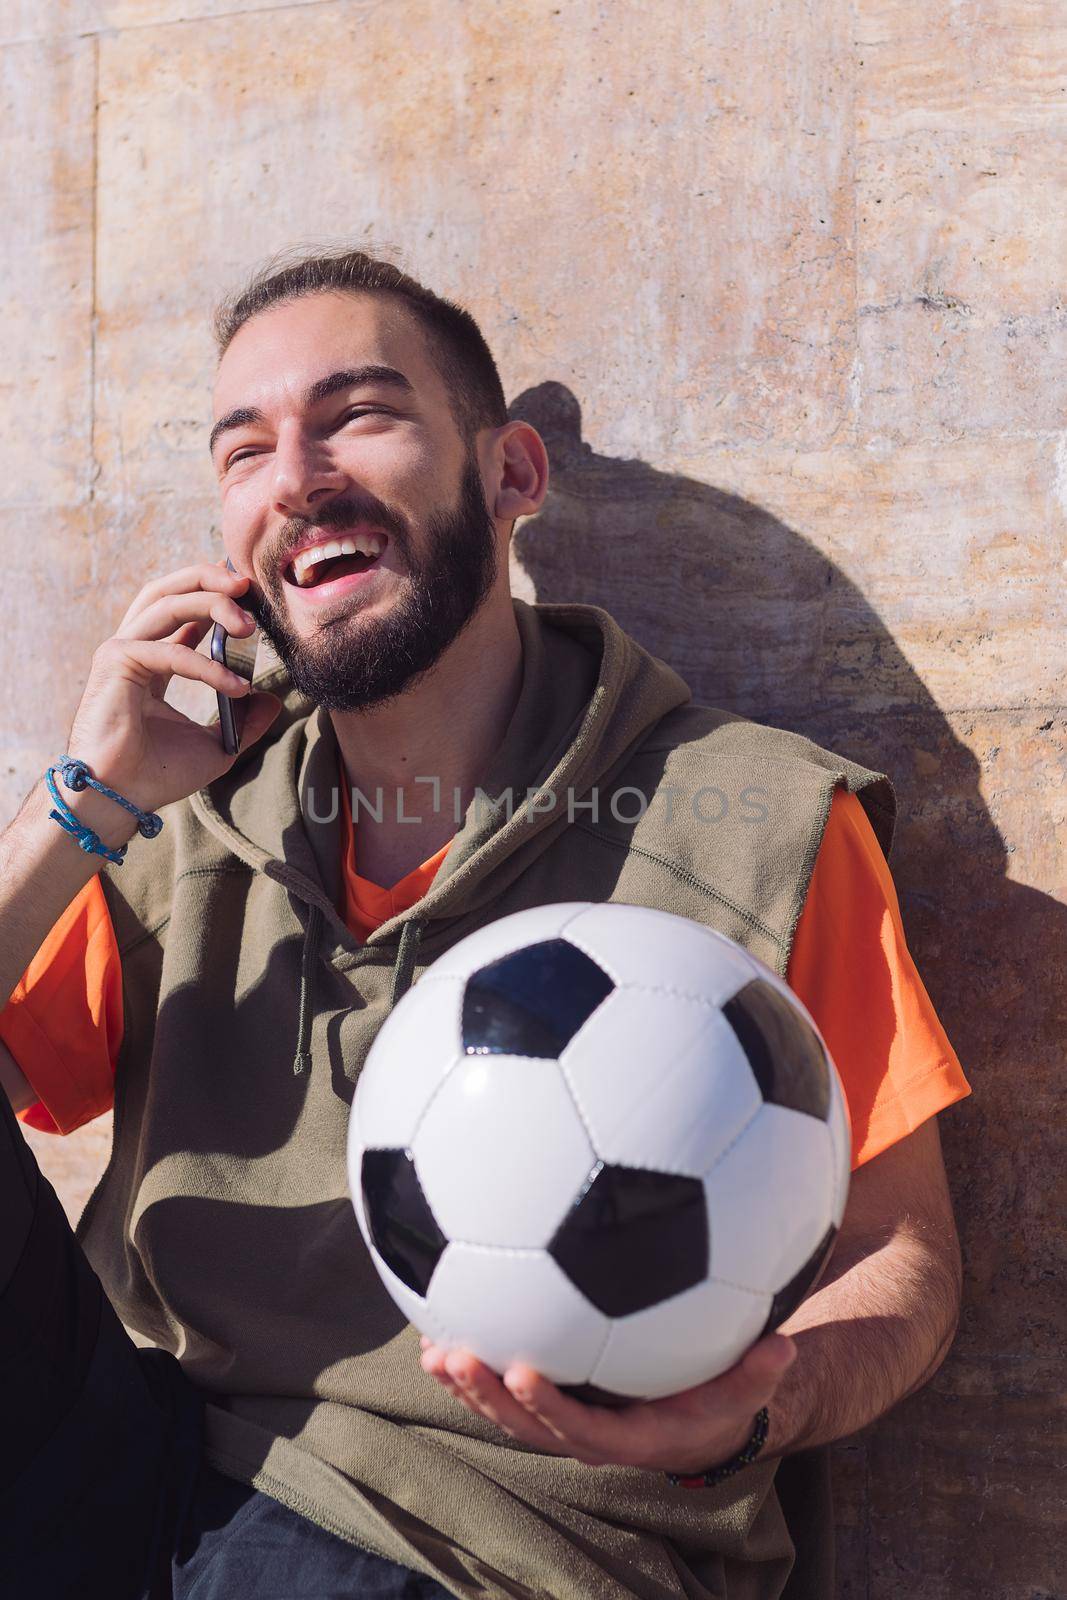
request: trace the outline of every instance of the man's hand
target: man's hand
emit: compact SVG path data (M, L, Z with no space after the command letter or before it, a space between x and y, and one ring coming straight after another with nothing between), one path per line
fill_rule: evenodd
M734 1456L750 1438L756 1411L768 1405L771 1425L761 1460L850 1436L928 1380L943 1359L954 1335L960 1299L959 1251L935 1118L931 1119L854 1173L844 1220L823 1280L778 1333L760 1341L725 1375L672 1397L610 1411L576 1402L524 1365L513 1364L500 1379L466 1351L445 1352L424 1339L421 1365L462 1402L532 1447L589 1463L658 1468L685 1475L709 1470Z
M246 680L195 649L215 621L236 637L249 637L255 622L237 603L250 581L220 566L206 563L177 571L144 586L127 611L115 635L97 649L68 742L68 753L87 762L93 775L148 811L189 795L225 772L235 759L224 752L217 729L206 729L163 701L172 676L201 681L230 696L251 696L243 736L246 745L260 737L276 716L280 702L268 693L252 693ZM115 817L120 809L87 791L75 802L65 797L77 813L94 805L99 816ZM132 821L121 824L132 833Z
M717 1378L670 1397L609 1409L576 1401L525 1364L509 1366L502 1379L467 1351L445 1352L424 1338L421 1365L458 1399L515 1438L542 1451L572 1457L590 1466L615 1465L670 1471L681 1475L702 1473L734 1457L751 1438L756 1414L772 1401L797 1352L790 1338L774 1333L753 1346L738 1364Z

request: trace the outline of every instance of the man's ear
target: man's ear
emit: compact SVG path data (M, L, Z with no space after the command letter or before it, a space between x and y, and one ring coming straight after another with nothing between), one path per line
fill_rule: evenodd
M495 494L491 498L490 511L496 520L512 523L519 517L531 515L540 509L547 492L549 477L548 453L543 440L532 426L522 421L513 421L497 430L491 446L491 482L496 484Z

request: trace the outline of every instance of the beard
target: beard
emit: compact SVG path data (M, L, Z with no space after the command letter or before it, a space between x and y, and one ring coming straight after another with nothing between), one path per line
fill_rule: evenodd
M384 529L400 553L407 571L404 588L385 616L365 619L347 610L323 618L313 639L299 638L288 621L279 561L270 561L271 590L248 595L240 602L250 611L299 692L328 712L364 711L394 699L427 674L474 616L492 589L498 570L495 530L474 456L468 453L456 507L431 513L420 550L416 550L407 520L374 497L364 494L335 500L310 519L291 519L279 535L279 557L312 529L344 528L364 520Z

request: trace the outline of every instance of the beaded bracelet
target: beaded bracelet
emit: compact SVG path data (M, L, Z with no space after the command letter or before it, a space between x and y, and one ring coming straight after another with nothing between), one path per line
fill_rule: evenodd
M94 778L87 764L79 759L64 755L46 769L45 781L55 805L48 815L71 834L80 848L87 853L97 853L116 865L123 862L128 846L124 845L117 850L107 847L93 830L79 821L59 795L53 775L57 771L67 787L74 792L82 792L87 786L116 802L136 818L138 831L146 840L156 837L163 827L163 819L156 813L143 811L133 803Z
M757 1413L752 1435L742 1450L727 1462L702 1474L690 1475L666 1473L669 1482L673 1485L689 1488L714 1486L724 1481L756 1459L766 1441L769 1429L769 1413L765 1406Z

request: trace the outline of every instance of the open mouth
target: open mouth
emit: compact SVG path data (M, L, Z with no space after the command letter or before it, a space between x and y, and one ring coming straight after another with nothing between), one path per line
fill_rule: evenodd
M377 563L388 541L382 533L360 532L322 540L297 552L284 569L283 575L286 581L302 589L314 588L337 579L367 572Z

